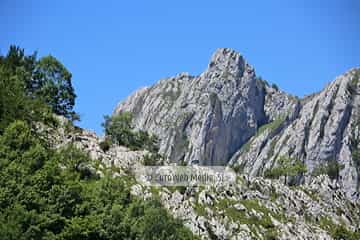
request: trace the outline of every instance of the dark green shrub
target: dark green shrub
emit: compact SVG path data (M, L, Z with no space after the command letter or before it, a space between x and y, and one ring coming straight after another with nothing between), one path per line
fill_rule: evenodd
M162 165L163 163L163 157L159 154L154 153L150 153L145 155L144 154L143 160L143 164L146 166L151 166Z
M146 131L139 130L139 131L134 130L132 124L132 117L131 113L127 112L122 112L117 115L111 116L105 116L105 122L101 125L105 128L105 133L110 140L115 143L119 145L125 146L133 150L145 149L151 152L158 152L159 148L158 147L158 139L156 136L148 134Z
M107 152L110 148L112 143L111 140L107 139L104 140L99 143L99 147L101 148L103 152Z
M338 179L340 171L344 168L344 165L340 164L335 160L331 160L321 165L317 166L313 171L311 176L327 175L332 179Z
M294 178L303 174L307 171L306 166L299 160L284 156L281 156L278 161L278 167L273 167L275 168L265 170L264 172L264 176L268 178L272 178L276 179L282 176L286 177L285 178L285 184L287 184L287 178L290 177ZM294 184L294 182L291 183Z

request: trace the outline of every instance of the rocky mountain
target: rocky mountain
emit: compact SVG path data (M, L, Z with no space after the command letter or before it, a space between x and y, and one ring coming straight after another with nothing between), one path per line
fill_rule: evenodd
M162 204L174 217L182 220L185 226L202 239L231 239L235 240L270 239L286 240L291 239L307 240L358 239L360 228L360 201L349 198L336 180L331 180L328 176L324 175L313 178L308 184L290 187L277 180L272 180L244 175L237 175L235 182L223 183L218 182L213 185L180 187L159 187L148 185L142 182L130 181L131 194L145 201L155 198L159 199ZM113 145L106 151L102 150L100 146L104 139L89 131L82 129L69 129L64 127L55 133L50 131L54 145L60 147L70 143L87 152L99 165L96 169L90 166L81 166L93 173L103 177L103 172L110 168L114 177L131 177L135 170L141 168L146 151L133 151L123 146Z
M292 120L287 117L279 119L261 127L257 134L250 139L246 148L243 148L234 154L230 162L241 165L244 171L252 175L257 175L277 164L278 156L287 155L294 157L303 161L306 165L310 173L321 166L332 161L336 161L343 167L339 171L339 181L350 195L355 194L359 187L359 159L357 155L358 148L359 122L359 83L360 69L352 69L343 75L338 77L332 82L321 92L301 100L300 105ZM310 176L305 176L306 182Z
M274 85L270 86L267 82L256 76L254 68L238 53L231 49L221 48L214 53L206 70L198 76L191 76L185 73L161 80L152 86L140 89L119 104L115 109L114 115L127 110L133 114L135 127L155 134L161 139L160 150L171 162L198 163L204 165L233 165L241 172L251 176L263 175L266 170L277 166L279 157L285 155L303 162L308 169L307 173L295 181L309 183L313 172L325 164L336 162L341 166L337 179L348 195L356 197L360 181L359 126L359 84L360 68L355 68L338 77L321 92L300 99L280 90Z
M280 91L276 85L271 86L255 75L254 70L241 55L230 49L220 49L214 54L206 71L196 78L183 73L176 77L163 80L151 87L140 90L119 105L112 117L106 117L103 125L106 135L101 137L89 131L75 126L73 122L78 116L73 110L74 91L71 86L71 74L53 57L37 61L35 55L25 56L23 49L11 47L8 55L0 57L0 178L0 239L227 239L286 240L291 239L360 240L360 199L358 195L360 155L359 144L359 69L353 69L327 86L322 92L300 99ZM158 172L168 184L172 180L186 184L174 186L159 185ZM65 96L64 102L48 101L57 96ZM224 165L219 172L208 165ZM160 150L157 138L147 132L160 136ZM185 179L184 175L190 172L191 176ZM51 85L59 88L45 88Z
M284 92L256 76L255 71L238 52L228 49L218 49L214 54L205 72L196 77L183 74L159 81L154 86L140 89L119 105L113 113L118 114L124 111L133 113L134 130L145 130L155 134L160 138L160 151L170 162L209 165L227 165L238 171L233 181L218 181L205 185L173 186L155 186L138 179L137 174L147 164L146 159L156 152L143 147L121 146L119 142L109 142L108 136L100 137L90 131L76 127L67 118L56 115L56 124L50 126L38 121L35 128L44 143L60 151L68 146L73 146L86 152L91 160L75 164L75 169L89 176L89 180L112 178L123 179L133 199L147 201L156 199L175 218L200 239L243 240L259 239L264 240L274 239L325 240L339 239L354 240L360 237L360 199L358 195L360 158L359 89L360 69L352 69L329 84L323 91L300 99ZM282 179L265 179L266 171L278 167L282 156L287 156L305 164L309 172L293 177L290 184ZM329 172L319 171L335 161L340 167ZM61 169L66 171L65 165L61 164ZM117 219L114 225L122 223Z

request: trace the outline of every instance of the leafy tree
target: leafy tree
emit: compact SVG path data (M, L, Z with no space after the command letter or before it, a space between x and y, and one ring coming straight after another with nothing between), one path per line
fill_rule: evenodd
M42 102L38 99L34 99L28 96L25 90L26 88L26 83L24 79L28 78L26 77L27 73L21 70L22 71L16 71L11 69L11 67L8 67L8 63L0 64L0 134L6 127L6 126L15 120L23 120L29 123L36 121L44 121L49 119L50 110L47 105Z
M272 178L278 178L282 176L284 176L284 183L287 184L287 178L290 177L295 177L305 173L307 171L306 167L300 160L291 158L286 156L281 156L278 161L278 167L266 170L264 173L265 177Z
M29 125L22 121L15 121L8 126L0 137L0 239L103 239L107 240L124 239L194 239L190 231L183 226L182 222L171 217L156 199L150 202L144 202L130 195L131 179L123 177L114 178L111 173L106 173L102 179L88 177L81 166L91 167L96 164L90 160L89 156L71 144L55 151L42 144L38 135L34 134Z
M105 130L105 134L115 143L119 145L129 146L133 144L135 139L135 136L132 131L133 128L131 124L132 118L131 114L129 112L125 112L117 115L111 116L112 117L106 116L104 117L105 121L102 125L103 126Z
M15 120L24 120L30 123L36 121L42 121L46 122L50 120L53 113L62 115L72 120L78 120L78 116L73 110L74 102L76 97L71 81L71 75L62 64L53 57L49 56L37 60L36 53L27 56L22 48L11 46L7 55L1 56L0 67L0 133L10 123Z
M72 145L68 145L56 150L49 147L34 127L40 123L46 124L54 113L61 114L69 118L73 117L72 107L75 96L71 84L71 75L55 58L47 57L37 61L35 55L26 56L21 48L11 47L7 56L0 56L0 239L10 240L41 239L100 239L104 240L127 239L194 239L190 231L183 226L181 222L172 218L158 201L150 203L143 202L130 195L130 187L134 180L129 177L120 177L114 178L111 171L104 171L105 176L100 179L96 173L96 165L87 154ZM156 139L144 132L133 131L130 117L123 118L109 123L121 141L135 148L144 148L155 150Z
M105 152L107 152L110 148L112 143L111 140L105 138L104 140L99 143L100 148Z
M57 59L50 55L42 58L37 62L36 67L34 73L34 79L29 87L29 91L33 94L41 98L44 102L48 104L56 114L62 115L72 120L75 116L73 109L75 102L76 95L71 81L72 75Z
M163 163L163 156L157 153L152 153L144 155L143 160L143 164L146 166L151 166L162 165Z
M132 125L132 117L131 113L127 112L123 112L116 115L110 117L108 116L103 117L106 119L102 125L104 127L105 133L107 137L107 140L111 140L111 142L131 148L133 150L145 149L151 152L155 153L159 151L158 145L158 141L159 141L157 137L153 135L149 135L148 132L140 130L136 131ZM104 144L105 149L108 147Z
M324 164L322 164L318 166L313 170L312 175L315 176L323 175L327 175L331 178L329 179L334 179L338 180L340 176L340 172L344 167L344 165L340 164L335 160L332 160L328 161Z

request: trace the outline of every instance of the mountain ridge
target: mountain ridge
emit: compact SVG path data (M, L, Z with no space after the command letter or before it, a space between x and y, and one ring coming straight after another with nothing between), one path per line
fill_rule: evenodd
M277 86L270 84L256 76L255 70L240 53L228 48L219 48L213 54L205 71L197 76L191 76L185 73L179 74L159 81L152 86L140 89L118 104L113 113L115 115L123 111L130 111L134 116L134 124L136 128L145 130L157 135L161 140L160 151L172 162L198 163L204 165L238 165L243 172L254 176L263 175L264 171L276 165L277 158L282 155L287 155L301 160L311 172L321 163L333 158L345 166L339 176L351 193L356 192L359 186L358 179L358 167L354 166L350 150L346 150L346 145L351 137L348 129L343 140L342 136L348 122L356 115L359 88L357 79L359 68L353 68L330 83L320 92L300 98L279 90ZM267 124L276 129L259 134L259 130L265 130ZM274 141L281 139L283 144L290 140L288 147L279 145ZM303 176L296 181L307 181L308 177ZM288 132L290 136L285 136L283 132ZM297 131L290 131L292 126ZM313 119L308 118L312 113ZM320 107L325 104L327 108ZM351 87L353 92L349 93Z

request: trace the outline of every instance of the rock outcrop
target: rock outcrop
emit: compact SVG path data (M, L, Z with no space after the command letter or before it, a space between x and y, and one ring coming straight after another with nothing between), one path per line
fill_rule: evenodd
M229 49L218 49L214 54L205 72L195 77L184 73L174 77L161 80L153 86L141 89L119 104L113 114L128 110L133 113L135 126L140 129L144 129L157 135L161 140L160 151L174 162L184 161L190 163L199 163L205 165L223 165L227 163L232 155L253 135L259 127L277 115L281 115L295 102L284 93L271 89L271 94L267 96L265 86L264 82L256 78L255 71L244 59L239 53Z
M240 165L244 172L253 176L261 174L267 169L277 165L278 157L284 155L299 159L306 165L308 172L305 176L305 181L309 181L314 170L331 162L337 162L340 166L338 180L350 195L356 196L359 189L359 157L357 154L359 147L358 141L359 131L359 95L360 91L359 84L360 69L352 69L332 82L321 92L308 97L302 100L299 109L293 118L289 116L275 120L261 127L260 131L252 137L246 145L248 147L240 149L232 158L230 163Z
M307 167L307 175L300 177L299 182L309 182L313 171L329 162L336 161L341 167L338 180L350 195L356 195L359 188L360 176L359 123L359 83L360 69L352 69L329 84L323 91L301 99L284 92L257 77L254 70L240 54L230 49L218 49L214 54L206 70L198 76L190 76L184 73L174 77L161 80L154 85L137 91L116 107L114 115L124 111L133 112L135 128L143 129L155 134L161 139L160 152L173 162L199 163L203 165L234 165L244 173L253 176L262 175L265 170L277 166L277 160L282 155L301 160Z
M183 220L184 224L203 239L277 239L281 240L292 239L306 240L313 239L331 240L346 237L343 232L355 232L360 231L359 226L360 203L347 198L345 193L335 181L331 181L327 176L320 176L313 179L307 186L289 187L280 182L261 178L251 178L244 176L238 176L237 182L227 185L218 185L202 187L189 187L185 189L176 189L163 187L155 191L148 187L139 185L134 186L137 196L148 199L152 192L157 192L164 206L176 217Z
M114 145L101 148L104 139L89 131L74 126L63 117L58 117L60 127L53 129L39 124L38 131L55 150L70 143L87 152L94 162L78 165L79 170L101 177L106 174L127 179L132 195L146 201L155 197L175 217L179 219L196 235L203 239L282 239L320 239L324 240L341 239L360 239L360 199L358 195L360 177L360 69L352 69L328 85L323 91L301 99L287 94L257 77L253 69L241 55L230 49L219 49L213 56L206 71L197 77L181 74L173 78L164 79L151 87L140 89L117 107L114 115L126 110L133 113L135 127L155 133L161 140L160 151L173 162L199 163L205 165L229 165L239 170L234 181L220 181L203 186L152 186L133 178L138 169L143 167L145 157L149 152L145 150L133 151L126 147ZM261 177L265 171L279 165L278 157L285 155L303 161L309 172L294 180L306 184L289 186L280 180L272 180ZM315 170L331 162L337 162L340 167L335 179L331 179L326 174L312 175Z

